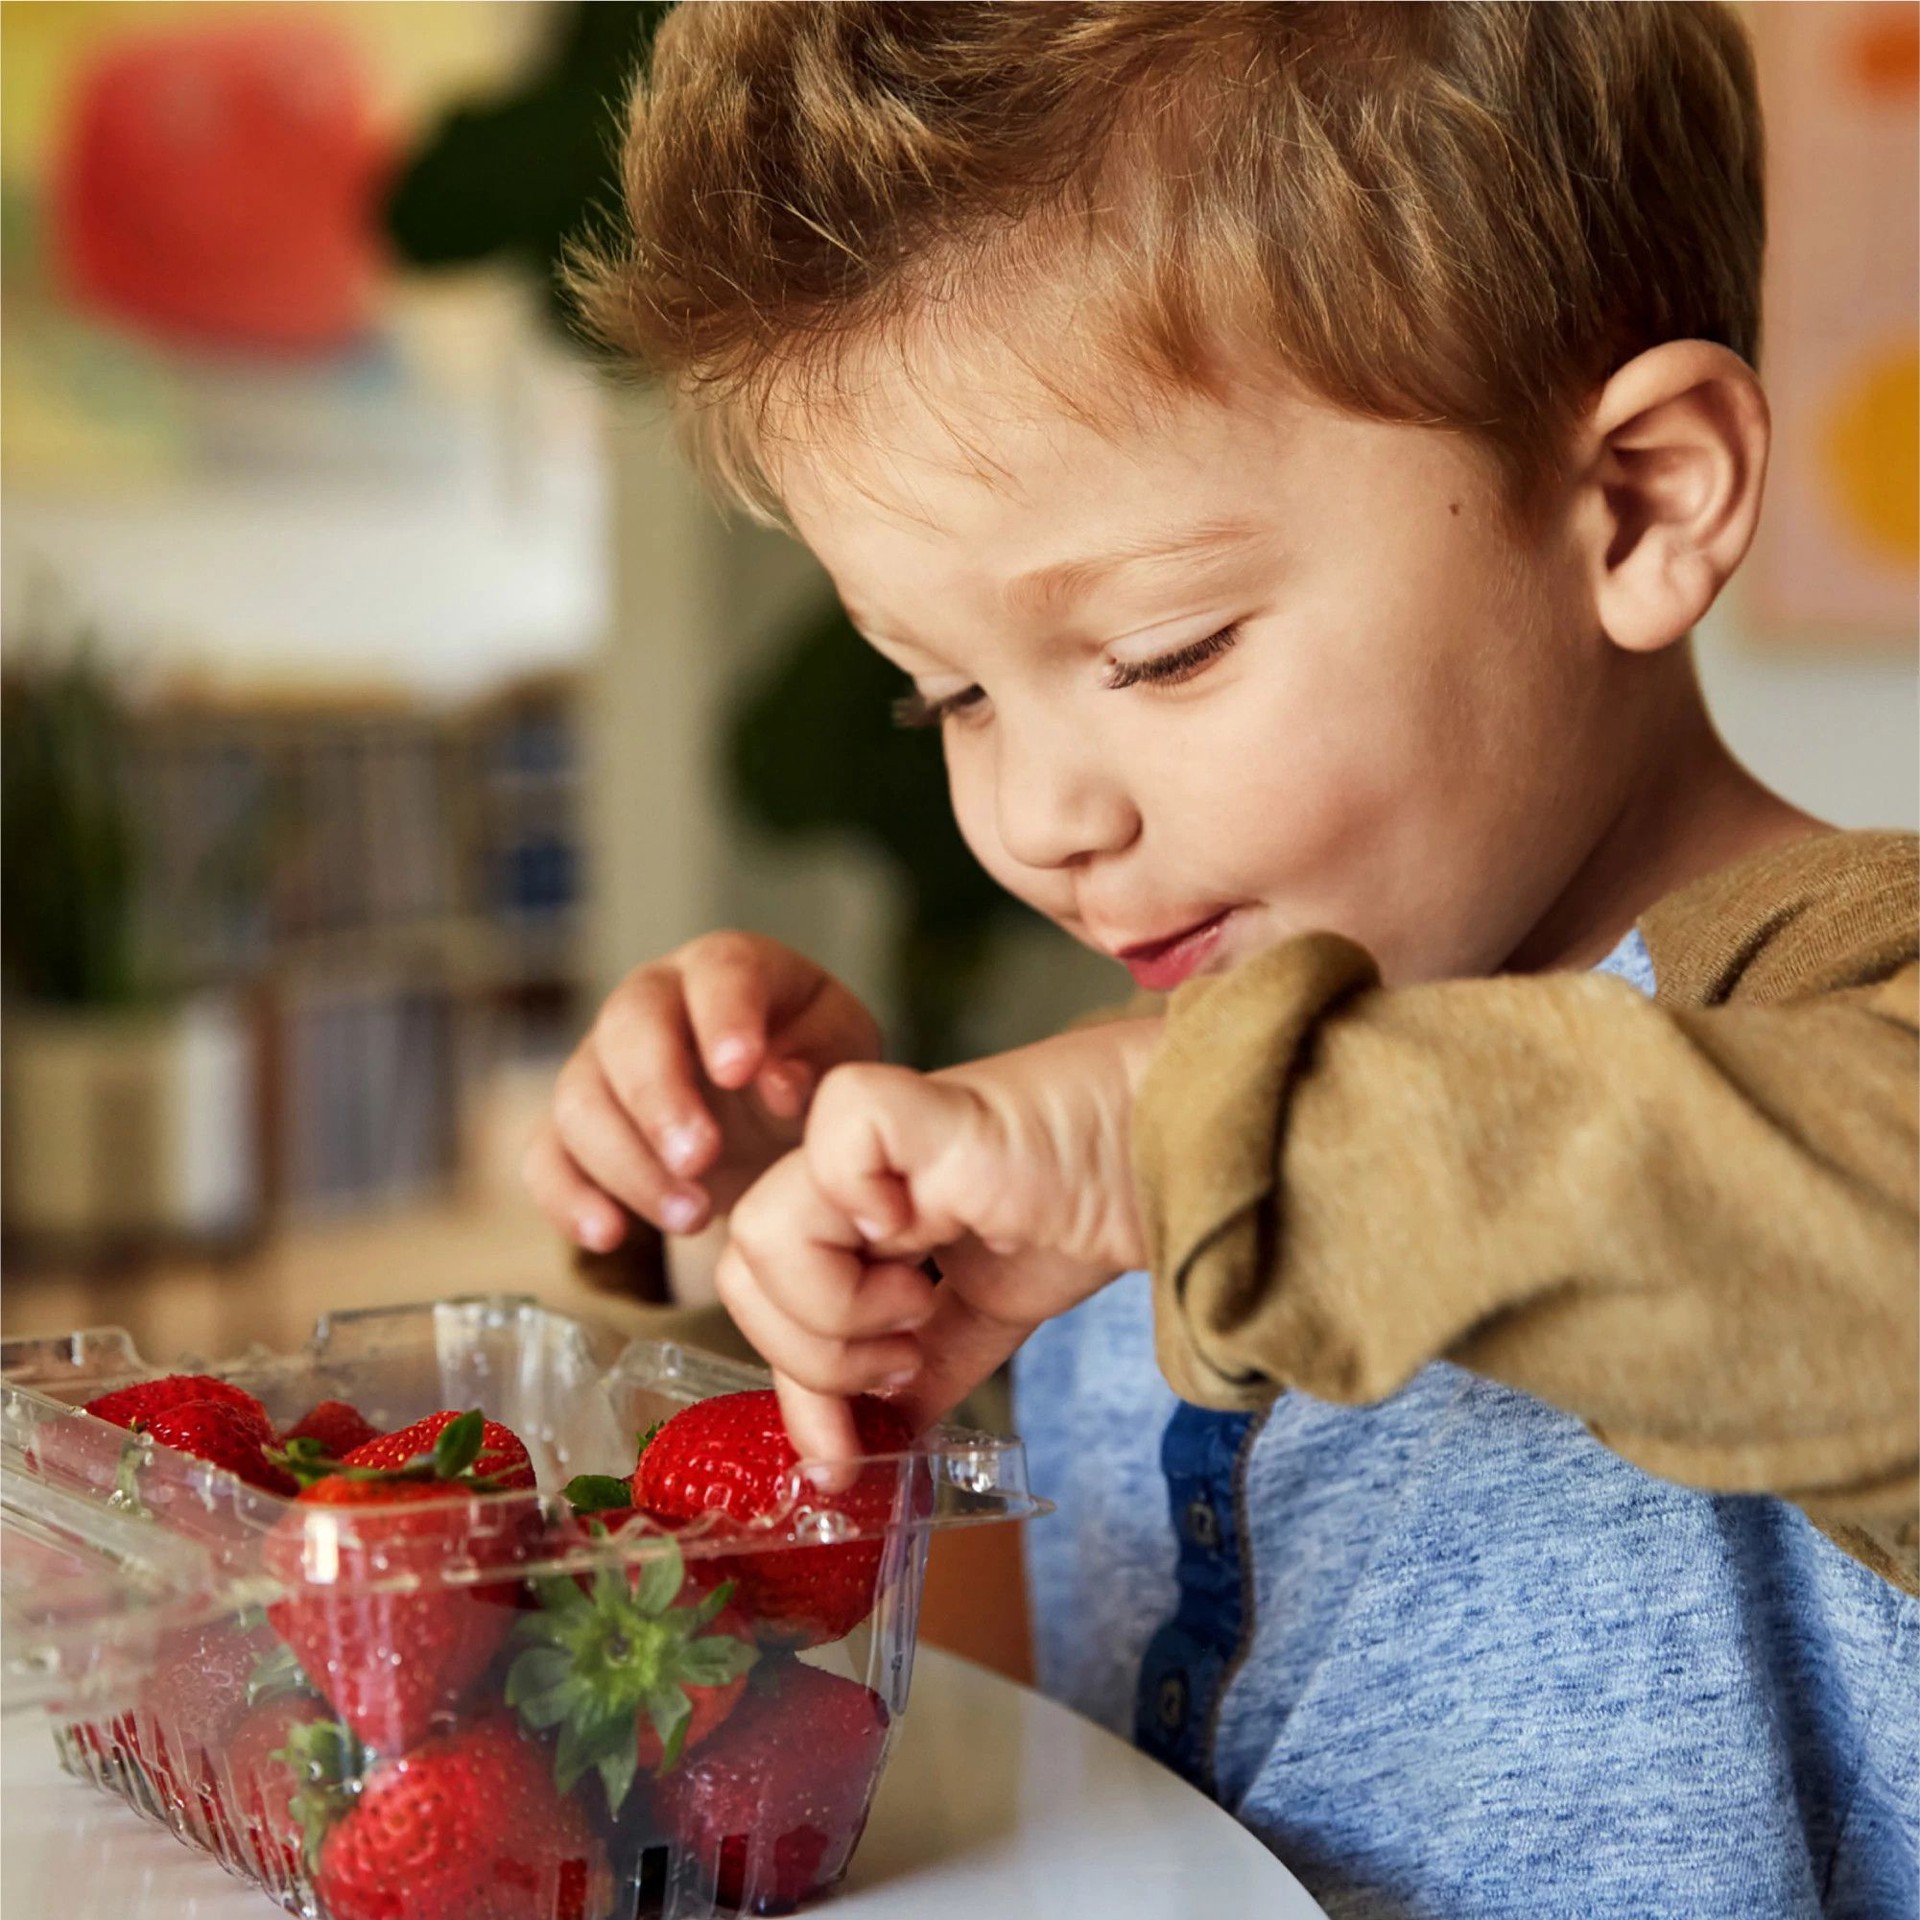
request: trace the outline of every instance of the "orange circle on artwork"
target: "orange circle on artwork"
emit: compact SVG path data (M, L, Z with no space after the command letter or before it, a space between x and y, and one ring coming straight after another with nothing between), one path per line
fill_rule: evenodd
M1868 94L1883 99L1896 99L1920 94L1920 14L1907 7L1872 8L1873 20L1851 36L1849 48L1850 64L1855 85Z
M1867 359L1843 382L1823 421L1820 437L1822 461L1830 497L1848 530L1877 557L1907 567L1920 566L1920 352L1904 344Z

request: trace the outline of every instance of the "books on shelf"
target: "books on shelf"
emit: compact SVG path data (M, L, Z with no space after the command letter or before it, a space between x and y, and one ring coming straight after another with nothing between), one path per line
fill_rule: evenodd
M141 718L130 778L146 833L144 932L157 972L186 986L257 988L266 1076L264 1164L274 1170L275 1199L295 1212L334 1212L422 1193L458 1172L463 1090L481 1054L513 1048L516 1019L545 1042L572 986L581 870L574 684L555 677L456 711L381 702L157 707Z
M346 983L302 981L289 986L276 999L276 1052L283 1064L278 1119L281 1141L280 1198L293 1211L312 1214L417 1197L439 1187L458 1167L458 1067L455 1042L457 1007L453 995L432 986L368 979Z

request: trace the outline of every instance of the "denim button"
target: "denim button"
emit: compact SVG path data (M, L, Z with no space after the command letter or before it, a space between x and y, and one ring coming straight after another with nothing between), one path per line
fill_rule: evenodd
M1184 1672L1176 1670L1163 1675L1159 1683L1156 1704L1160 1724L1169 1731L1176 1731L1185 1723L1188 1707L1188 1683Z
M1220 1530L1218 1516L1214 1507L1205 1497L1197 1497L1187 1506L1185 1518L1188 1536L1196 1545L1210 1552L1217 1550L1220 1544Z

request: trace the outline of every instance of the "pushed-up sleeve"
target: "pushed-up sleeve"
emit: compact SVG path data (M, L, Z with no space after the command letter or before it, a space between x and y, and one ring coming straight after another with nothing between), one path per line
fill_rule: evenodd
M1693 985L1704 1003L1676 1006L1599 974L1504 977L1382 990L1367 954L1336 935L1310 935L1175 994L1133 1118L1136 1180L1155 1281L1158 1357L1176 1392L1206 1406L1252 1407L1289 1388L1345 1403L1383 1398L1441 1356L1558 1405L1647 1471L1708 1488L1786 1495L1832 1531L1865 1529L1877 1541L1842 1544L1910 1584L1920 1425L1920 1283L1916 1279L1920 977L1914 965L1910 849L1906 899L1886 893L1872 913L1806 901Z

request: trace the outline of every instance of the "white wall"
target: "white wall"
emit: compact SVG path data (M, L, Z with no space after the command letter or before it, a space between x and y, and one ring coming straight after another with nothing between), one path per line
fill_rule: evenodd
M1753 637L1744 628L1737 591L1704 623L1697 641L1702 677L1714 717L1732 748L1757 774L1798 805L1841 827L1920 828L1920 673L1914 643L1877 647L1839 638L1787 647Z
M457 697L516 674L581 661L606 627L608 569L599 393L586 367L551 334L533 290L512 273L482 269L396 294L389 334L340 363L274 365L151 353L142 365L179 415L170 462L161 472L103 462L85 474L49 473L15 457L10 437L0 532L0 604L10 642L51 626L59 639L77 622L91 626L104 653L158 681L188 679L230 689L365 689Z

